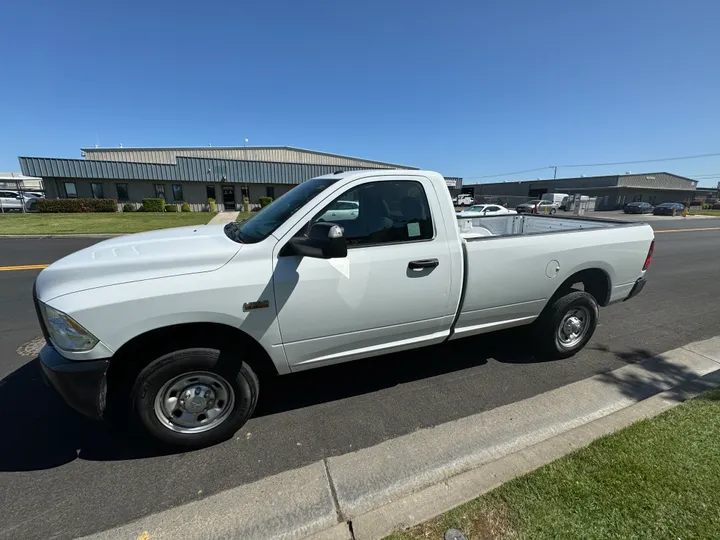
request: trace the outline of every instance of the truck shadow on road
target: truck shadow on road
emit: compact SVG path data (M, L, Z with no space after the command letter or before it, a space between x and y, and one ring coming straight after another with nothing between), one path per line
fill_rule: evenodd
M132 460L171 454L179 452L154 443L133 430L87 419L70 410L52 390L43 384L37 360L33 360L0 381L0 409L6 412L3 424L5 436L0 447L0 471L24 471L54 468L78 459L97 461ZM417 381L482 367L490 359L504 363L533 363L539 361L528 351L526 331L516 329L485 336L455 341L446 344L327 367L265 381L255 416L261 417L371 393ZM611 374L606 381L628 388L627 392L643 394L649 391L647 381L611 380Z
M87 419L69 409L55 392L42 382L38 359L26 364L0 381L0 410L5 411L4 435L0 444L0 471L26 471L53 468L73 461L78 458L96 460L132 459L168 453L161 448L150 445L135 434L120 428L112 429L106 424Z

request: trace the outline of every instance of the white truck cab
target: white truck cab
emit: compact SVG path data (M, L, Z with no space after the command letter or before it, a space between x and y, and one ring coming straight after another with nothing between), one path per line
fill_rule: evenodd
M345 172L307 180L246 221L220 226L197 226L136 234L107 240L61 259L41 272L34 287L35 304L47 343L40 355L44 374L70 406L89 416L100 417L128 409L150 435L167 443L189 447L205 446L231 437L252 414L265 378L434 344L511 327L532 324L539 355L556 358L571 356L584 347L596 329L599 307L628 299L642 291L652 251L653 231L646 224L517 214L458 218L442 175L429 171L379 170Z

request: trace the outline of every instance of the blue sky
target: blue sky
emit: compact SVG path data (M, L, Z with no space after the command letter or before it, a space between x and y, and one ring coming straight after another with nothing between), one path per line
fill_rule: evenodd
M17 155L77 157L83 146L146 146L243 145L287 145L414 165L469 178L552 165L614 162L720 152L720 4L716 1L629 0L600 2L513 0L453 2L403 1L308 1L122 2L50 1L4 2L0 10L3 83L0 89L0 170L18 171ZM666 170L687 175L720 174L720 157L694 160L558 170L558 176ZM497 179L552 177L550 169ZM712 186L718 178L700 182Z

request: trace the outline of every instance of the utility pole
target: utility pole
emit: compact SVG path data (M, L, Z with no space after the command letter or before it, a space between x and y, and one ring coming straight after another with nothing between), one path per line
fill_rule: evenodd
M553 178L556 179L557 177L557 171L558 167L556 166L552 166L552 167L554 170L554 174Z

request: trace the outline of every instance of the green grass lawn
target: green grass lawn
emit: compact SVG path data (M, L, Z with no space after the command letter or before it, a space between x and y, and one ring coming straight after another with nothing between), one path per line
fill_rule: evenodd
M720 389L706 393L656 418L640 422L615 434L599 439L587 447L524 476L420 526L389 536L393 540L440 540L447 528L456 528L464 532L470 540L541 539L701 539L720 538Z
M716 216L720 217L720 210L691 210L689 215L701 215Z
M181 213L138 213L104 213L46 214L35 213L29 214L0 214L0 234L20 235L25 234L61 234L84 233L131 233L157 229L204 224L208 222L215 214L199 212Z

